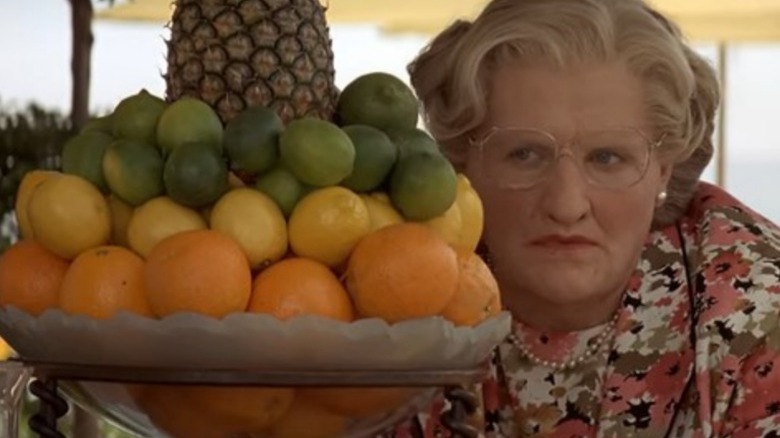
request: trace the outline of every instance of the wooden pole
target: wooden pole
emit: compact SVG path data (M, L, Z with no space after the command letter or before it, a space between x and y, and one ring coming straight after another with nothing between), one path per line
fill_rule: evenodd
M726 164L727 160L726 139L726 127L727 87L728 49L725 41L719 41L717 44L718 53L717 58L719 81L721 89L721 97L720 112L718 118L716 151L715 155L716 159L716 183L718 186L725 187L726 181Z

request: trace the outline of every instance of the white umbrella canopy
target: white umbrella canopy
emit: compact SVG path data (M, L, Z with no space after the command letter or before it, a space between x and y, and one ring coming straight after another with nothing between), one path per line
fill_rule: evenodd
M679 23L687 37L692 40L713 41L771 41L780 40L780 0L647 0L653 5ZM473 18L488 1L481 0L321 0L328 8L328 20L333 23L373 22L390 31L409 32L432 34L440 30L457 18ZM96 14L97 19L148 21L166 23L170 18L173 11L172 0L126 0L110 8L101 9Z

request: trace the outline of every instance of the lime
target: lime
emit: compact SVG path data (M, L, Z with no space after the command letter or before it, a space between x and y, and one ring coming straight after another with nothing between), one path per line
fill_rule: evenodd
M183 144L174 149L166 160L163 175L164 184L168 195L175 201L186 206L196 208L203 207L216 201L228 188L228 172L226 163L211 143L201 142Z
M111 117L112 129L113 136L117 138L133 140L155 145L156 127L161 115L166 108L166 103L160 98L151 94L143 88L139 93L125 98L117 105Z
M164 189L162 180L163 160L159 152L155 147L148 144L132 140L121 139L113 142L107 149L102 161L102 167L103 175L111 192L121 200L133 206L137 206L156 196L162 194Z
M398 155L398 148L385 133L378 129L367 125L350 125L341 129L350 137L354 146L356 155L352 173L339 184L357 192L367 192L373 190L382 184L394 166Z
M413 91L400 79L390 74L382 72L374 72L357 77L345 87L341 93L337 105L337 115L342 125L361 124L369 125L382 130L402 129L416 127L418 120L418 103Z
M388 135L398 148L399 152L399 157L403 158L413 154L421 152L440 153L438 143L426 132L418 128L409 128L405 129L400 129L389 131Z
M198 142L211 144L216 150L221 152L222 148L223 128L220 118L210 106L201 100L189 97L184 97L169 105L161 115L157 127L156 137L158 145L166 157L182 145L188 143Z
M272 198L282 211L285 217L289 217L294 207L304 194L305 187L288 169L283 166L278 166L263 175L256 181L255 187L262 192Z
M457 192L457 180L455 171L449 161L440 154L422 152L413 154L401 159L391 175L390 186L390 197L394 205L406 219L416 221L427 221L443 214L450 208L455 201Z
M110 135L100 130L89 130L77 135L68 140L63 147L61 159L62 172L79 176L87 180L93 184L104 193L109 193L109 188L103 175L102 164L104 155L110 144L114 142L114 138Z
M231 166L231 170L257 175L269 170L277 160L279 136L284 129L284 124L276 112L271 109L263 107L254 107L242 112L228 123L225 129L223 139L223 145Z
M280 138L280 153L282 161L293 173L297 179L306 184L319 187L336 185L352 173L356 154L354 145L347 134L333 123L312 117L305 117L291 122Z
M107 134L112 134L113 130L113 121L112 114L106 115L90 119L82 128L80 133L83 133L93 131L98 131L103 132Z

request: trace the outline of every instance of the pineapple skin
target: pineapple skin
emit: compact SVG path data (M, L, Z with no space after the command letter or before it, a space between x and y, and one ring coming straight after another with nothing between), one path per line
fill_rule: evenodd
M171 25L171 37L167 44L166 99L171 102L186 96L198 98L212 106L225 124L245 109L257 106L264 106L274 109L285 123L295 119L311 116L330 121L334 118L338 92L335 83L334 59L329 29L325 17L325 7L317 0L176 0Z

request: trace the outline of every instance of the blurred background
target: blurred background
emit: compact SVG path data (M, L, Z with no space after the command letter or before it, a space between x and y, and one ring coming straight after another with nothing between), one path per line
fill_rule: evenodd
M0 147L31 158L34 166L57 167L57 150L71 132L73 35L91 29L95 40L88 60L91 66L87 108L90 116L108 112L123 98L144 88L155 94L163 96L167 30L166 25L172 12L169 0L0 0L0 114ZM775 223L780 220L780 143L780 0L650 0L657 7L678 22L696 50L703 54L721 74L724 87L724 106L715 140L719 150L703 179L720 184ZM337 86L342 87L359 75L373 71L385 71L407 80L406 67L430 38L454 19L474 17L486 0L329 0L328 13L335 56ZM9 217L6 192L12 193L17 176L8 172L15 165L2 154L3 228L1 234L8 243L15 231ZM73 10L86 4L94 7L92 18L73 21ZM101 433L87 423L80 436L118 436L104 428Z

